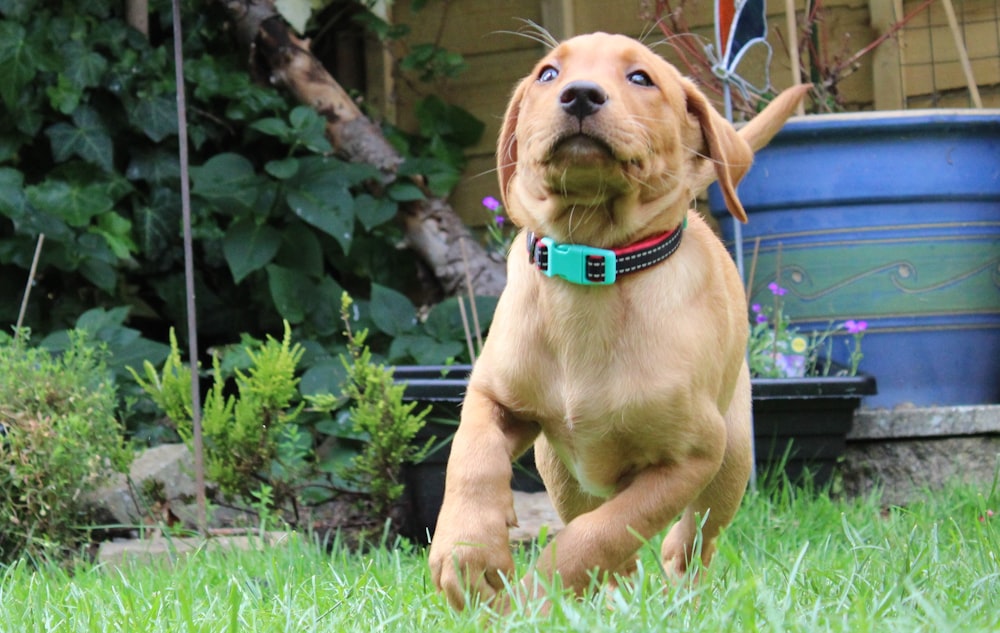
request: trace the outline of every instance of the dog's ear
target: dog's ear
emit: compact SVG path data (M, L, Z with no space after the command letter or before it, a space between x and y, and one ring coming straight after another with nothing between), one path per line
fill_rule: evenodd
M521 103L530 81L530 77L522 81L516 88L509 102L503 121L497 145L497 169L501 199L509 213L510 206L508 202L508 186L516 170L518 151L516 135L516 129L521 107Z
M752 149L745 139L738 134L731 124L715 111L706 98L692 83L684 81L684 88L688 110L700 124L704 145L702 149L706 157L714 165L718 181L727 207L732 215L743 223L747 223L747 215L737 196L735 187L749 169L753 156Z

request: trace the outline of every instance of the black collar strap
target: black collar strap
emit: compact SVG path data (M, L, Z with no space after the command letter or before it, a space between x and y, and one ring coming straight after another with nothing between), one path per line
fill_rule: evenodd
M549 238L540 237L529 231L527 237L529 261L548 276L559 276L573 283L583 285L612 285L619 276L648 268L666 259L676 251L680 244L683 231L686 225L686 219L682 225L671 231L648 238L628 246L615 249L603 249L573 244L560 244Z

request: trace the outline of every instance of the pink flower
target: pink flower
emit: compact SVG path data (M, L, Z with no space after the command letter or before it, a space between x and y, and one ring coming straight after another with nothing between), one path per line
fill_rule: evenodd
M486 196L482 201L483 206L494 213L501 207L501 203L495 198L491 196Z
M984 522L988 519L992 519L993 518L995 514L993 510L988 509L985 516L980 516L979 519L980 522Z
M867 322L862 320L863 321L856 321L852 319L845 322L844 326L847 332L853 334L857 334L863 332L867 329Z

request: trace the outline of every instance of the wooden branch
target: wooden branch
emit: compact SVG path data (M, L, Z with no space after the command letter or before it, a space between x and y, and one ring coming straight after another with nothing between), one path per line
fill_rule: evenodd
M403 158L385 138L378 126L364 115L357 105L310 51L309 41L297 37L275 9L271 0L222 0L234 21L240 43L247 49L251 72L289 90L299 101L316 109L327 120L326 133L336 151L348 160L374 165L382 172L383 185L394 181ZM422 182L416 181L425 191L426 199L401 205L400 212L405 226L407 243L431 269L442 289L448 296L459 294L464 288L466 272L460 244L465 243L470 277L477 295L499 295L505 284L505 267L503 261L490 255L464 224L446 200L431 196Z

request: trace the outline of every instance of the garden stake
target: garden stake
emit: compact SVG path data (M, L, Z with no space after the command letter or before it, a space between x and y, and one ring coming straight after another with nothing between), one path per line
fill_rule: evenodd
M179 154L186 292L186 305L189 341L189 357L191 365L192 426L196 487L197 518L198 528L202 535L207 535L205 483L200 391L198 377L198 349L193 264L192 230L190 196L185 92L184 83L180 8L178 0L172 0L173 15L175 78L177 97Z
M31 289L34 283L38 263L44 239L44 234L40 233L38 238L23 297L19 312L14 335L15 340L19 337L30 296Z

